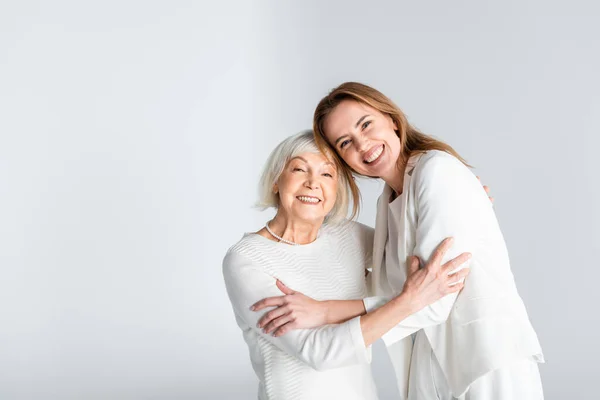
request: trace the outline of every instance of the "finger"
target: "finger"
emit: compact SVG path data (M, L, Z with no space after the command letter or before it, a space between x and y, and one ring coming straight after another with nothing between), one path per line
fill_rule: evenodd
M275 337L279 337L292 330L296 328L295 323L294 321L290 321L282 326L275 330L272 335Z
M285 296L279 296L277 297L272 297L263 299L253 305L250 309L253 311L257 311L265 308L268 307L280 306L284 304L284 302Z
M481 181L480 177L478 176L475 177L480 181Z
M448 238L444 239L436 249L433 254L430 261L426 267L433 268L438 268L441 264L443 258L445 254L452 245L454 240L451 236Z
M455 285L462 282L469 274L470 272L470 268L466 267L455 273L448 276L450 286Z
M295 292L284 284L279 280L277 280L276 283L277 286L284 294L289 295L294 294Z
M489 198L492 203L494 203L494 197L492 197L490 196Z
M420 263L420 259L416 256L412 256L409 258L408 269L408 275L412 275L414 273L418 271Z
M466 252L461 254L455 258L445 263L442 268L442 272L447 274L451 274L463 264L471 259L472 256L471 253Z
M464 283L458 283L456 284L451 286L447 286L447 287L444 292L444 293L448 294L457 292L461 291L464 287Z
M260 328L264 327L266 325L276 318L277 318L289 312L290 308L286 306L282 306L274 309L264 314L259 321L257 326Z
M269 333L275 331L275 330L289 322L293 322L295 319L293 318L291 313L287 314L275 319L268 324L264 329L264 333L268 334Z
M484 185L483 187L485 191L485 192L489 194L490 190L490 188L488 186Z

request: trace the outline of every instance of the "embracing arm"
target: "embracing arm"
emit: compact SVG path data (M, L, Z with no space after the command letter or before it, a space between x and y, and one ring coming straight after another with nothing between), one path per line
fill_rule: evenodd
M370 350L366 347L362 338L359 318L352 319L342 324L334 325L327 325L312 329L298 329L285 336L274 336L266 333L257 327L257 322L264 313L252 311L251 307L258 299L280 294L273 277L267 274L244 257L236 253L230 252L225 258L223 264L223 272L228 294L237 318L242 321L243 329L249 329L257 333L280 349L293 356L315 369L319 370L370 362Z
M423 161L423 164L418 166L413 175L418 217L413 254L424 260L429 259L439 241L451 235L455 240L455 244L445 256L444 262L462 252L468 251L474 254L471 266L477 269L477 257L479 245L484 241L490 218L487 217L493 213L490 199L478 180L458 159L446 154L439 154ZM453 293L422 309L405 320L383 338L388 345L420 329L441 324L447 320L459 293ZM370 311L385 303L386 299L382 298L365 299L365 308Z
M398 326L424 307L440 299L456 295L462 288L464 279L469 273L468 268L455 272L461 264L465 263L472 256L468 253L464 253L440 266L445 254L452 245L454 239L450 238L443 241L435 250L428 264L423 268L419 268L419 258L411 257L408 270L408 277L400 294L376 310L361 317L361 326L365 343L370 344L382 337L393 328Z
M416 228L416 243L412 253L422 260L430 260L437 244L445 237L455 237L455 244L442 261L446 261L464 251L474 251L487 228L481 225L489 224L493 198L488 197L489 188L482 186L478 179L458 160L443 153L425 161L415 173L414 178L416 200L418 207L419 222ZM280 334L302 327L341 322L368 313L361 319L371 320L369 316L392 299L384 297L372 297L361 300L333 301L318 302L291 290L282 285L278 285L286 296L265 300L256 305L263 306L264 301L278 308L264 315L260 322L260 326ZM401 339L423 328L440 324L448 318L457 297L456 292L447 296L400 321L382 338L389 344ZM293 321L283 320L277 318L294 309L298 317ZM386 310L399 308L398 300ZM395 318L385 319L385 326ZM463 265L457 265L455 269L459 269Z
M458 243L446 255L444 262L464 251L472 251L474 247L472 237L482 230L472 224L494 204L494 198L490 196L490 187L482 184L480 178L476 175L477 183L473 178L473 174L457 159L445 154L426 161L415 175L416 200L419 214L416 236L416 243L412 253L423 261L429 259L438 243L445 237L457 237ZM442 323L447 319L458 294L454 293L429 306L399 324L395 330L397 340L409 335L423 328ZM374 296L363 299L365 311L369 313L390 301L390 297ZM342 307L342 303L328 306L329 309ZM482 187L485 196L480 195Z
M414 257L411 259L408 278L403 288L402 293L373 312L353 319L347 322L360 321L360 333L366 346L370 345L412 314L426 306L449 294L458 292L463 286L462 281L467 275L470 270L466 269L450 274L470 258L470 254L464 253L442 265L441 261L447 251L452 245L452 239L445 239L435 251L428 264L423 268L419 268L418 258ZM299 327L316 326L320 325L319 318L313 310L318 309L320 303L299 292L295 292L282 285L278 284L286 295L266 298L253 305L253 310L262 310L267 307L278 307L260 317L259 327L264 327L265 333L275 330L275 334L279 337L288 332L294 333ZM336 301L335 304L344 304L344 301ZM345 303L354 306L355 301ZM302 318L298 318L298 310L300 313Z

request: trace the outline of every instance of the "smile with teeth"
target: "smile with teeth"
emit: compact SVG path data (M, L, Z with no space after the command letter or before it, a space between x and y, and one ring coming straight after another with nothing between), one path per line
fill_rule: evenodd
M364 162L369 163L371 163L376 160L380 157L382 153L384 148L382 144L378 149L371 153L368 157L364 159Z
M297 199L304 203L316 204L320 202L321 200L315 197L305 196L297 196Z

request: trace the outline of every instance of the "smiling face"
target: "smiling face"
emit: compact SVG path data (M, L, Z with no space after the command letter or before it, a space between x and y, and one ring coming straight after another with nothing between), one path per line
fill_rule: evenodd
M391 117L383 114L377 110L365 104L352 100L344 100L337 105L326 118L323 125L324 133L328 141L344 161L357 173L371 177L390 178L397 174L397 161L401 151L400 140L396 133L397 127Z
M279 196L279 203L278 212L283 211L290 218L306 221L322 221L335 205L338 182L337 172L333 163L322 154L305 152L291 159L285 167L273 189Z

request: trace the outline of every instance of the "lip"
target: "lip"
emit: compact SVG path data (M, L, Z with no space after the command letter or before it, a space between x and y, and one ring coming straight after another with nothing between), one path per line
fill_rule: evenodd
M299 195L295 198L304 204L312 205L316 205L323 201L319 198L315 196L305 195ZM313 199L319 200L317 202L313 203L306 202L301 200L300 197L301 197Z
M382 156L385 151L385 147L384 144L380 144L382 145L377 145L372 148L366 153L364 154L363 158L363 162L368 165L372 165L376 164L381 160ZM382 152L377 159L369 163L365 160L367 159L380 149L381 148L382 148Z

